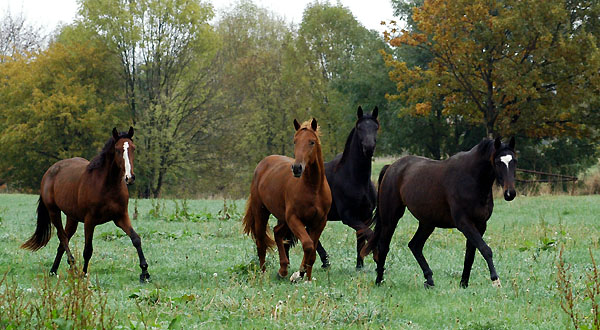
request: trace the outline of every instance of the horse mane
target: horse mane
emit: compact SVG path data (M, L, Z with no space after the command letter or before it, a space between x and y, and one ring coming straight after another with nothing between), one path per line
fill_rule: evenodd
M475 149L481 154L485 155L486 157L489 156L492 151L494 144L494 140L492 139L487 138L483 138L481 142L475 146Z
M117 141L112 137L111 136L102 149L90 162L87 167L88 172L102 167L105 161L107 156L111 151L114 147L116 143L119 139L123 138L128 137L128 132L120 132Z
M296 131L298 132L304 129L311 130L312 130L311 124L312 122L312 120L309 120L305 121L301 124L299 129ZM314 131L317 138L317 141L320 145L320 138L321 134L320 125L317 125L317 129L318 130Z
M336 166L335 165L335 170L337 171L347 159L349 152L350 145L352 141L355 131L356 127L357 126L353 127L346 141L345 146L343 150L342 156L340 160Z

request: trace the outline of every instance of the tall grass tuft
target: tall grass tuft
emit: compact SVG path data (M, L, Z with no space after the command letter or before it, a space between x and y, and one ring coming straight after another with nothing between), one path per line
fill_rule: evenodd
M100 290L98 284L93 285L88 277L81 274L75 270L69 270L66 276L51 277L47 275L43 275L38 282L38 287L24 289L19 287L14 280L9 280L7 271L0 282L0 328L37 328L86 329L111 329L116 325L115 313L111 311L107 304L107 295Z
M570 266L565 265L563 257L564 245L560 250L557 268L557 280L559 295L561 299L560 304L561 308L570 318L575 329L600 329L600 312L599 308L600 292L600 276L598 268L590 247L589 252L592 264L592 268L585 273L585 281L583 290L576 288L576 284L573 280L570 271Z

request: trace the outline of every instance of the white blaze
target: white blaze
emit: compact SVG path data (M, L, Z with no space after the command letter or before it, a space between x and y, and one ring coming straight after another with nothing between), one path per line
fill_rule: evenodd
M131 166L128 154L129 143L128 142L124 142L123 147L124 151L123 152L123 156L125 164L125 171L124 180L128 179L126 178L131 178Z
M500 159L507 167L508 169L510 161L514 158L510 155L504 155L506 156L501 156Z

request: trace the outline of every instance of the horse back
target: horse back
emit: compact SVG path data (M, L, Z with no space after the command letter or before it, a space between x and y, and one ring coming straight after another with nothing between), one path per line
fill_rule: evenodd
M448 190L445 182L448 168L446 163L442 161L438 161L416 156L405 156L396 161L387 171L396 185L400 201L402 202L419 221L426 221L434 224L438 227L456 227L451 216L450 207L448 200Z
M77 157L59 161L52 165L45 173L42 179L40 190L41 198L48 208L53 209L57 208L68 215L76 215L78 200L78 194L80 183L89 162L83 158Z

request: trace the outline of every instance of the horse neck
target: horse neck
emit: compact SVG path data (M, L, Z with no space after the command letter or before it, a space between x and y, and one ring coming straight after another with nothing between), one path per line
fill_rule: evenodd
M355 133L350 144L348 148L346 148L350 150L344 150L344 153L348 153L341 168L347 168L351 174L350 178L360 181L370 180L372 165L371 158L364 155L360 141L358 137Z
M474 151L468 166L471 169L465 169L467 173L472 173L481 188L486 191L491 190L492 187L495 180L495 174L494 169L490 160L491 153L482 154L476 151Z
M117 186L122 183L123 178L124 174L124 169L119 166L115 160L115 156L113 153L112 155L108 154L105 159L104 163L101 169L100 173L105 176L103 181L105 186Z
M314 186L318 188L322 185L325 178L325 173L324 164L321 147L320 143L317 143L313 152L315 152L316 156L315 160L307 165L303 175L302 176L304 181L308 184Z

